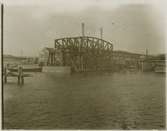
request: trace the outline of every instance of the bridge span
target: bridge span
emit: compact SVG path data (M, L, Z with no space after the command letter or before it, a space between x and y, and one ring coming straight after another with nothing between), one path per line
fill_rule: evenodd
M55 50L53 51L49 51L49 56L48 65L54 65L56 61L54 57L55 57L56 51L61 51L62 55L62 65L65 66L71 66L72 71L76 72L85 71L107 70L111 69L112 63L112 59L113 45L112 43L99 38L87 36L80 36L76 37L70 37L60 38L55 40Z

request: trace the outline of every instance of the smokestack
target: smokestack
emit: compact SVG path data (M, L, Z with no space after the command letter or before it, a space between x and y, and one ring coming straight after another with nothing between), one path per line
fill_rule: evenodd
M146 49L146 56L148 56L148 49Z
M100 31L100 38L103 39L103 28L101 26Z
M85 31L84 27L85 29L85 25L86 24L82 23L82 36L85 36L84 32L85 34L84 30Z

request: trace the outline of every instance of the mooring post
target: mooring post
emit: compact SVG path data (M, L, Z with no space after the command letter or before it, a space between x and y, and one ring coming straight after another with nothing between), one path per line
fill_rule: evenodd
M23 69L21 66L19 66L18 71L18 84L24 84Z
M23 69L24 68L20 67L20 74L21 84L24 84L24 80L23 73Z
M18 84L20 84L20 65L18 68Z
M20 77L18 75L18 85L20 85Z
M21 66L21 84L24 84L24 79L23 72L23 68Z

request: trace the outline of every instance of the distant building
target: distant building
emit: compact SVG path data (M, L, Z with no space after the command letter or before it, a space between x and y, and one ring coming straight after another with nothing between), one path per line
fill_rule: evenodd
M165 72L166 68L166 55L165 54L161 54L159 55L148 57L146 57L142 62L142 70L145 71L152 71L161 72Z
M113 61L117 64L125 65L129 64L133 64L139 62L142 58L143 60L145 56L140 54L132 53L124 51L113 51Z
M156 55L140 54L133 53L122 51L113 51L113 68L123 69L132 67L133 66L135 68L140 69L144 71L153 71L157 68L161 68L160 67L164 68L166 67L165 62L166 64L166 58L165 54Z

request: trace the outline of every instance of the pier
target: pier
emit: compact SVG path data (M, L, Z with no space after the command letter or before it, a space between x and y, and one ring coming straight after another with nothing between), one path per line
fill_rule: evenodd
M11 77L16 77L17 79L18 86L19 85L23 85L25 80L25 77L32 77L32 74L28 73L25 72L41 72L42 70L42 68L31 68L27 69L22 67L24 66L19 66L16 68L11 68L7 66L3 69L3 82L5 85L8 81L8 78Z

